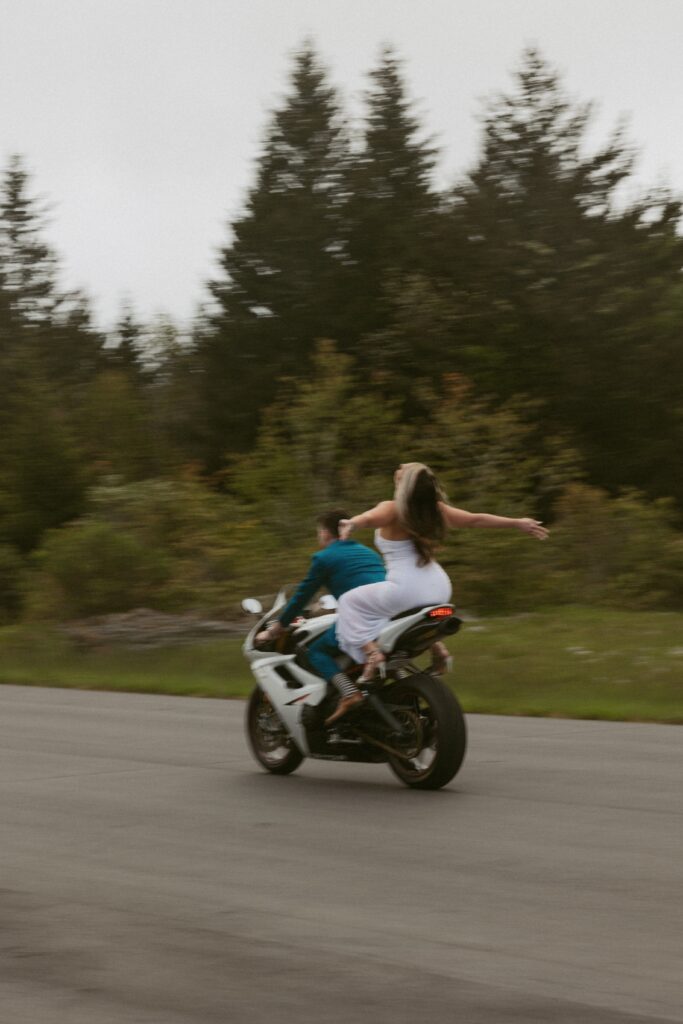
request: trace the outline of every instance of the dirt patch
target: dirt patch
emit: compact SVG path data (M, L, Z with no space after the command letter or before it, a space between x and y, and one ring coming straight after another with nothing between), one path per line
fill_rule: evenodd
M91 648L114 645L135 648L161 647L186 644L244 635L254 620L245 615L229 620L206 619L193 613L169 614L145 608L139 608L127 612L91 617L62 624L59 628L71 641L84 648Z

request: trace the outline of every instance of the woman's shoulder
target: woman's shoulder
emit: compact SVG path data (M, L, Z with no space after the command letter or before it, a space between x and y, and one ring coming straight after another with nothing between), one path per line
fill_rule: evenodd
M392 500L389 500L380 502L364 515L366 521L364 525L371 526L375 528L382 528L392 526L397 519L396 502Z
M411 535L402 523L398 513L397 502L394 500L381 503L383 510L383 514L376 530L376 536L386 541L394 542L410 540Z

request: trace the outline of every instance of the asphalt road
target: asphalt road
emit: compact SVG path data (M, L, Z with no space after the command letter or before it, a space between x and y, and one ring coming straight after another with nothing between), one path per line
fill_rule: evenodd
M470 750L461 774L441 793L418 793L403 788L385 767L307 762L290 778L267 776L251 761L242 733L242 703L7 687L0 688L0 1024L266 1024L336 1024L458 1022L462 1024L631 1024L683 1018L683 729L676 727L470 716Z

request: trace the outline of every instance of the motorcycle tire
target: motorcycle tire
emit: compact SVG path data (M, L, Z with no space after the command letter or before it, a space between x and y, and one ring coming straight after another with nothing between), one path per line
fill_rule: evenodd
M247 706L246 717L246 731L250 747L256 760L270 773L278 775L286 775L296 771L304 758L282 724L267 696L260 688L256 687L252 693Z
M413 676L395 684L387 696L392 712L411 732L400 739L399 744L392 737L392 746L405 747L406 757L389 756L389 767L405 785L415 789L436 790L446 785L455 777L464 760L467 743L467 734L464 716L456 697L444 683L425 673Z

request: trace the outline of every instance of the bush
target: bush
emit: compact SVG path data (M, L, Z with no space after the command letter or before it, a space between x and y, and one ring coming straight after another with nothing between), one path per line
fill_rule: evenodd
M286 546L248 511L193 479L155 479L124 485L98 486L89 495L89 515L49 535L33 559L28 610L30 618L58 618L120 611L144 604L166 611L194 611L218 615L237 612L241 597L275 591L281 583L296 580L305 567L314 538L314 521L311 516L305 550L294 542Z
M192 610L222 615L238 610L240 598L248 594L263 595L302 577L314 546L314 509L277 523L266 484L256 490L266 495L261 505L218 494L196 480L167 479L97 489L90 497L90 516L48 534L33 563L27 606L30 617L64 617L122 611L142 604L169 611ZM567 487L557 505L549 541L542 544L514 530L452 530L440 558L453 581L455 602L462 608L482 613L512 613L572 602L630 609L663 609L683 607L683 537L675 530L672 506L664 501L649 503L633 492L614 499L594 488L575 484ZM15 601L21 566L6 553L6 601ZM523 498L507 497L504 507L484 509L514 515L532 512ZM0 590L4 572L0 555Z
M141 541L131 534L101 522L85 520L62 529L49 532L43 545L34 557L35 570L29 598L29 608L35 615L64 618L123 611L142 605L164 606L164 587L169 577L168 559L163 552Z
M673 502L663 499L650 503L638 492L628 492L613 500L603 491L582 485L575 485L567 489L557 508L557 521L553 531L553 564L558 598L566 601L598 604L631 609L680 608L683 604L683 536L674 528L675 512Z
M541 606L573 603L627 609L674 609L683 607L683 535L676 529L674 504L665 500L650 502L634 491L614 498L597 489L580 484L571 484L557 503L548 541L540 544L509 530L453 531L440 557L453 581L455 602L463 608L484 613L502 613L537 610Z
M455 531L450 535L447 548L440 557L453 583L453 601L467 611L497 614L524 611L536 611L543 605L557 603L555 592L550 585L552 560L549 542L541 543L515 530L471 530Z

